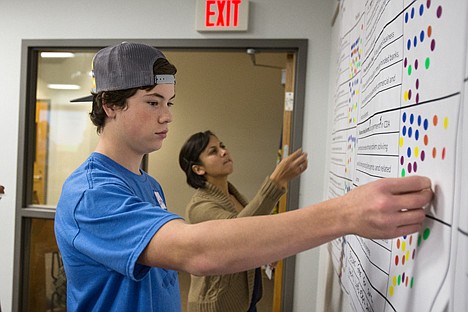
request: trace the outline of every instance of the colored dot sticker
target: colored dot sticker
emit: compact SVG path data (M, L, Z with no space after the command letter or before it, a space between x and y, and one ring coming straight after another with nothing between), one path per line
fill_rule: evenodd
M426 240L427 240L430 235L430 229L428 228L426 228L423 233L423 239Z
M428 69L429 69L430 65L430 59L431 58L427 57L425 63L425 68Z
M442 8L440 5L437 9L437 12L436 13L438 18L440 18L442 15Z

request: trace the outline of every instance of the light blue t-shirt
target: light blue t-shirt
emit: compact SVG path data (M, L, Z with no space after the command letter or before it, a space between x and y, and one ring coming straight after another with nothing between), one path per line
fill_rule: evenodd
M63 260L67 279L67 311L159 311L164 312L181 311L180 296L177 272L160 268L153 268L136 263L138 258L156 232L167 222L181 217L166 210L164 194L158 182L142 170L140 175L136 175L104 155L93 152L88 159L65 181L57 207L55 219L55 234ZM172 252L169 250L161 250L158 252Z

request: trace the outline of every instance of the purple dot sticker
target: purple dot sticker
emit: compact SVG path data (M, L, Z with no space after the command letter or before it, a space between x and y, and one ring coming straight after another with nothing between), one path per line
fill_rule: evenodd
M417 90L418 88L419 90L419 79L416 79L415 85Z
M417 162L414 162L413 165L413 170L416 174L417 170Z
M421 161L424 161L425 159L425 151L424 150L420 152L422 153L420 154L421 156Z
M403 165L404 163L404 156L401 156L400 159L400 165Z
M418 105L419 101L419 93L417 93L416 96L416 102Z
M434 51L435 50L435 46L436 44L434 39L432 39L431 44L431 51Z
M412 171L412 164L410 163L408 163L407 167L408 173L411 173Z
M418 60L416 59L414 63L415 70L419 69L418 68Z
M436 13L438 18L440 18L442 14L442 6L440 6L437 8L437 12Z
M429 9L431 5L431 0L427 0L426 3L426 7Z

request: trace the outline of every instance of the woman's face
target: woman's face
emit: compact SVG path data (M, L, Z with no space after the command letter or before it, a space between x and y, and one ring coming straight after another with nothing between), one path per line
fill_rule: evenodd
M212 135L207 146L200 155L201 166L198 166L198 172L196 171L197 174L205 175L207 179L227 176L233 172L233 162L231 158L230 154L223 143L219 141L217 137Z

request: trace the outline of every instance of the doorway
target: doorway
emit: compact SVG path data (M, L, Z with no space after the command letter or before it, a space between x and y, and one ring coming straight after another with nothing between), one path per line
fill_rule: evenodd
M183 109L177 111L178 106L194 105L203 116L203 106L209 100L217 103L211 117L199 123L192 123L191 127L184 123L171 126L182 131L171 134L174 146L180 147L182 140L186 139L188 133L210 129L219 135L236 153L235 160L238 164L236 171L239 175L234 182L250 200L264 178L274 168L278 153L287 153L302 146L302 118L304 106L305 72L307 40L134 40L158 46L178 68L177 94L175 120L187 111ZM48 158L56 161L47 164L49 181L54 181L47 190L47 204L38 204L33 201L33 157L27 151L33 147L27 134L36 131L32 126L34 115L31 108L38 98L39 91L37 78L39 52L46 50L66 51L71 50L91 55L100 48L123 41L133 41L128 39L116 40L27 40L23 42L23 68L21 95L21 124L26 125L19 142L26 142L20 147L18 197L22 199L17 208L17 240L15 259L14 310L24 311L26 295L22 294L19 285L28 280L20 268L28 265L28 251L20 248L30 241L30 221L37 218L53 219L57 195L52 185L61 186L62 179L84 159L76 159L77 151L84 151L86 156L93 148L96 141L84 142L83 138L95 136L94 130L76 119L77 114L87 116L88 107L68 106L68 99L85 95L91 86L84 86L80 94L68 95L52 95L57 101L58 112L52 113L60 127L67 126L67 120L73 121L74 129L84 129L79 136L69 135L65 138L56 133L68 133L51 125L52 143L64 143L57 149L64 153L61 157L56 154ZM294 266L295 258L284 259L279 276L280 284L274 285L271 296L277 298L270 311L291 311L293 300ZM148 171L161 181L169 201L173 201L169 190L179 190L183 179L176 182L163 180L168 176L161 171L166 161L176 163L176 157L166 147L162 150L168 155L153 153L148 160ZM235 81L233 77L236 70L239 77L248 76L254 80L249 84L260 90L265 84L265 79L270 79L279 86L280 92L270 94L274 100L260 100L240 86L233 86ZM291 210L298 208L299 178L290 183L288 197L283 200L284 209ZM281 69L286 66L285 60L289 54L294 56L291 89L286 100L283 73ZM197 89L202 91L202 95L194 97L187 95L185 101L181 93L188 85L192 84ZM243 65L227 69L223 57L240 59ZM223 75L228 86L215 88L223 95L212 96L213 86ZM187 67L207 74L202 80L197 74L183 74ZM232 111L239 104L250 105L242 112ZM259 127L260 123L275 120L276 126ZM255 63L246 49L256 49ZM237 92L245 98L230 103L234 96ZM263 153L263 141L268 141L267 157ZM188 64L181 63L190 61L189 54L199 59ZM255 170L246 169L248 163L255 164ZM283 136L285 124L289 127L290 132ZM91 61L85 57L81 61L89 66ZM200 119L191 113L188 118ZM232 123L234 130L229 130L228 123ZM266 101L271 107L262 106ZM251 111L254 116L245 116ZM252 172L261 172L256 177ZM288 144L283 149L280 144ZM179 168L171 172L180 172ZM187 186L187 195L191 191ZM174 182L178 187L171 187ZM178 208L184 205L175 204ZM175 211L183 215L183 211ZM265 67L257 65L271 65Z

